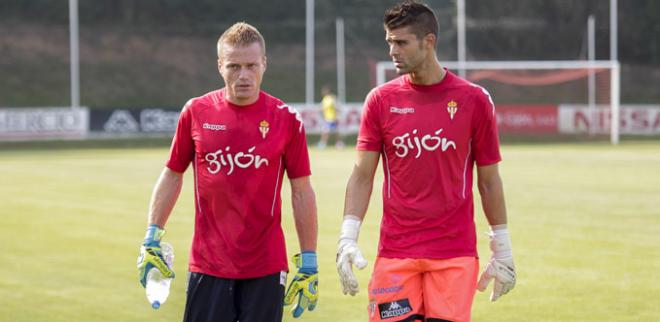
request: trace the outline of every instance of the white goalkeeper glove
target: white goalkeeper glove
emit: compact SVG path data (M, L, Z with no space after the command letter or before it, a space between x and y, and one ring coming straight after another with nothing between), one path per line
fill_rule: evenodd
M514 288L516 280L516 275L512 252L511 243L506 225L491 226L491 232L489 233L490 241L490 248L492 252L491 257L486 267L482 273L478 283L478 290L483 292L487 287L491 279L495 278L493 289L490 298L491 301L495 301L502 296L506 294Z
M353 296L358 293L359 289L358 281L351 266L355 265L358 269L364 269L367 265L367 261L363 256L357 244L357 240L361 222L358 217L350 215L346 215L343 222L338 247L336 261L337 268L339 275L343 294L349 294Z

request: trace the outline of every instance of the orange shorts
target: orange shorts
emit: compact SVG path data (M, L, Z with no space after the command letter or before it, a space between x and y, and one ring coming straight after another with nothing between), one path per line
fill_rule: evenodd
M368 287L369 295L369 321L405 322L430 321L450 321L457 322L470 321L472 301L475 294L479 263L476 257L462 257L447 259L398 259L377 257L372 277Z

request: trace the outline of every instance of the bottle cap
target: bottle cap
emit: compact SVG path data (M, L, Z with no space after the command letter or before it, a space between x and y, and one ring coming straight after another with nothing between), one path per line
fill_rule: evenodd
M152 308L155 309L159 309L159 308L161 304L159 301L154 301L152 304Z

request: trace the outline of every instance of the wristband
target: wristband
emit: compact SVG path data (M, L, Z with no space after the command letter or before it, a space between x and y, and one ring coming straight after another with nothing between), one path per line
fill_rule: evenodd
M340 236L340 240L345 239L350 239L356 241L358 239L361 222L358 216L350 215L345 215L342 225Z
M299 268L304 269L317 269L318 267L317 260L317 256L316 252L310 251L302 251L299 264Z
M152 224L148 226L143 243L144 246L158 246L162 237L165 233L165 230L159 228L156 224Z
M493 252L493 257L497 259L512 257L512 249L508 229L506 223L501 225L495 225L491 226L491 232L488 234L491 239L490 247Z

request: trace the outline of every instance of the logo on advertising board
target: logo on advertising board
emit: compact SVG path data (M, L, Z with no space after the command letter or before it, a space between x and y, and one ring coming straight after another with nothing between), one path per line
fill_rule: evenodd
M139 125L138 123L128 110L115 110L108 119L103 126L103 129L107 132L132 133L139 131Z
M170 133L175 131L177 126L180 111L169 111L161 109L145 109L140 112L140 126L142 132L166 132Z
M92 130L101 130L108 133L133 134L138 133L173 133L176 129L180 112L177 110L153 109L116 109L111 112L109 116L106 116L108 112L104 111L93 111L93 118L96 122L92 125ZM103 126L95 126L100 123Z
M0 139L23 139L52 138L68 138L77 137L79 138L87 136L89 125L89 110L85 107L78 108L62 107L50 107L46 108L0 108Z

